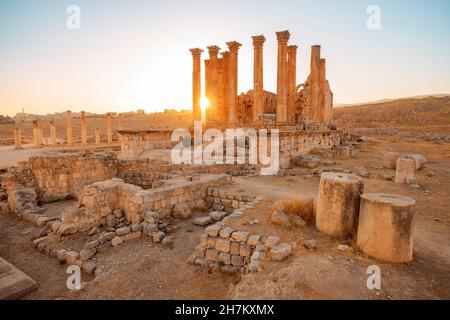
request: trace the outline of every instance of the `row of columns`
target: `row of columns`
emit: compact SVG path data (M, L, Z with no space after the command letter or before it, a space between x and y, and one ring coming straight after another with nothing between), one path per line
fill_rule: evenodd
M330 125L332 121L332 101L327 101L327 99L332 99L332 95L327 85L326 74L326 60L321 58L321 47L317 45L311 48L310 76L309 80L310 90L310 95L309 110L306 111L308 119L314 122L322 122Z
M50 140L45 136L42 126L38 121L34 120L32 124L33 144L37 147L51 145L56 147L57 139L56 126L54 121L50 121ZM73 145L73 130L72 111L66 111L66 139L67 145ZM88 145L87 134L87 126L85 112L81 110L80 117L81 141L82 145ZM110 145L113 141L112 118L111 113L107 113L107 141ZM22 149L22 141L20 128L14 128L13 132L15 144L15 149L19 150ZM95 144L101 144L101 137L99 128L95 128L94 135ZM122 117L119 117L118 131L123 130L123 121Z
M241 45L238 41L227 42L228 51L221 53L222 57L218 58L220 47L216 46L211 46L207 47L210 59L205 61L206 79L205 93L210 103L210 115L211 119L218 119L225 120L229 123L237 123L238 85L238 51ZM193 59L192 89L193 91L193 121L201 121L201 108L200 104L201 94L201 54L204 51L198 48L190 49Z
M205 92L213 108L217 107L218 97L221 96L221 107L227 111L225 119L230 123L237 123L238 77L238 51L241 46L237 41L227 42L228 51L222 53L222 59L218 60L219 46L208 46L209 60L205 60L206 78ZM287 46L290 35L289 31L276 32L278 44L277 85L277 122L281 124L294 121L295 116L296 82L296 67L297 45ZM252 113L253 123L261 123L264 112L263 54L263 48L266 38L262 35L252 36L254 53L253 96L254 101ZM201 97L201 55L203 51L198 48L190 49L193 59L193 74L192 78L193 98L193 121L201 121L200 101ZM224 91L222 95L218 92L220 89L218 75L218 67L220 61L222 63L224 84Z

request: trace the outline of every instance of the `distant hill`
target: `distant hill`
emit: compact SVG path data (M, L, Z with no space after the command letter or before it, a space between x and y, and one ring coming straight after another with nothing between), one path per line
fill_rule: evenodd
M334 110L334 118L337 126L343 128L388 128L405 131L429 132L446 134L450 134L450 95L441 95L437 96L413 97L402 99L388 100L344 107L336 107Z
M334 108L344 108L354 106L369 105L383 103L397 101L401 100L416 99L423 99L433 97L437 98L441 98L450 97L450 94L433 94L431 95L421 95L408 97L391 99L384 99L373 101L359 103L349 104L334 104Z

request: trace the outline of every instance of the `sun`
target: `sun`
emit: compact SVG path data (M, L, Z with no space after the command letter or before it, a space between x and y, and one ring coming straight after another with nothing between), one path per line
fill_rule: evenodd
M202 112L206 112L206 110L209 106L209 102L208 98L204 97L203 96L200 100L200 105Z

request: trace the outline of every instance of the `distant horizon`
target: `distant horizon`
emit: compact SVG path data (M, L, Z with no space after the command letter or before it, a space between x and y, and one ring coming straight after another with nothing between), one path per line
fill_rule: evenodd
M450 93L438 93L436 94L430 94L411 96L405 97L391 98L369 101L347 104L334 104L333 107L335 108L339 108L355 106L369 104L374 104L386 102L390 102L399 100L416 99L423 99L432 97L437 98L450 97ZM167 109L167 111L174 111L179 112L188 111L192 112L192 108L165 108L159 111L145 112L146 114L164 113ZM25 114L33 115L42 116L50 115L60 113L64 113L70 109L61 111L57 111L50 113L41 114L37 113L27 113L25 109ZM120 114L125 113L137 112L137 110L142 110L140 107L135 109L131 109L128 111L117 111L111 110L110 113L116 113ZM80 113L82 110L90 114L103 115L108 112L100 113L89 111L89 109L83 109L78 111L70 110L74 113ZM13 115L5 114L0 114L2 116L13 118L17 113Z
M446 0L377 1L361 0L322 0L313 2L300 0L261 1L251 0L243 2L232 0L226 2L211 0L184 1L180 0L123 2L119 0L76 1L22 0L0 0L0 110L0 114L13 116L24 108L27 114L41 114L83 110L99 114L110 112L128 112L143 108L146 113L161 112L165 109L191 109L192 94L191 90L192 58L188 49L198 47L204 50L202 60L207 59L207 45L217 45L226 51L226 41L240 41L238 92L245 92L253 88L253 52L251 36L264 34L267 40L264 46L264 89L276 93L277 65L277 45L275 31L289 30L291 34L289 44L298 45L297 70L297 84L302 83L309 75L310 47L317 44L322 45L322 57L327 60L327 73L336 106L366 103L372 101L450 92L450 42L444 40L450 37L450 25L447 19L450 12L450 2ZM70 27L74 3L80 12L79 29ZM374 3L379 11L379 26L375 28L369 26Z

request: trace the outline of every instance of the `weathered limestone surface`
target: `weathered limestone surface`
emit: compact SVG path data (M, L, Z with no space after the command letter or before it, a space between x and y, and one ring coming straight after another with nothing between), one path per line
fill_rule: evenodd
M72 119L72 115L71 111L66 111L66 128L67 136L66 140L68 145L72 145L73 143L73 136Z
M201 62L200 62L202 50L198 48L190 49L193 59L192 87L193 109L193 121L201 121L201 110L200 106L201 92Z
M383 156L383 167L389 169L396 169L397 161L401 156L399 153L395 152L385 152Z
M412 260L413 256L413 240L415 205L415 200L411 198L401 196L385 194L363 194L361 197L361 206L359 220L357 239L357 247L364 253L372 257L390 262L399 263L408 262Z
M403 184L407 183L408 179L413 179L414 177L414 173L416 165L416 163L414 159L402 158L398 158L396 168L395 183L399 184Z
M206 228L199 245L195 248L194 252L188 260L188 262L201 266L206 266L210 268L219 268L224 271L228 272L232 271L236 272L242 269L252 272L256 272L262 269L262 261L265 259L275 261L280 261L292 254L292 245L285 243L280 243L280 238L268 237L277 240L270 246L264 246L264 238L256 234L250 234L244 231L235 230L231 227L218 221L217 223Z
M146 190L134 185L124 183L123 180L116 178L109 180L97 182L85 187L80 198L81 210L77 210L68 212L63 215L62 222L79 226L88 223L92 226L98 225L99 223L115 210L122 209L128 221L132 224L140 224L144 218L144 213L148 211L154 211L159 213L160 217L164 218L172 214L174 206L180 203L186 203L191 210L197 205L198 201L204 199L207 194L207 188L211 186L217 186L231 182L231 177L227 175L220 175L216 176L206 175L195 181L177 180L175 184L165 187L156 189Z
M415 170L421 170L424 166L427 161L427 160L423 155L419 154L410 154L406 156L406 158L411 159L413 159L415 163Z
M288 97L287 78L287 44L291 34L287 31L283 31L281 32L277 32L278 49L277 72L277 108L276 112L277 116L277 123L287 123L287 101Z
M7 195L8 204L10 209L14 212L24 212L24 211L37 208L37 198L35 185L36 183L33 175L31 170L25 169L14 169L13 172L6 173L0 176L0 180L1 184L4 188Z
M288 166L292 158L298 155L303 155L307 154L312 150L316 148L332 148L340 145L342 140L340 131L300 131L298 132L281 132L279 137L280 149L280 162L281 166L286 165Z
M23 272L16 267L0 257L0 300L16 300L21 298L37 289L38 285L36 281L31 278Z
M207 47L209 55L208 74L208 80L207 84L205 88L205 94L209 101L209 106L206 111L206 120L209 122L217 122L219 119L220 97L220 93L219 78L220 70L219 72L221 62L218 58L218 55L221 49L217 46L213 45Z
M32 157L26 162L22 162L18 163L17 167L10 168L9 172L0 176L1 184L4 186L8 196L8 201L12 210L18 212L37 207L36 202L38 201L43 203L66 199L70 197L78 198L83 186L94 182L109 179L115 177L118 169L117 160L115 156L111 154L95 155L83 155L76 153L70 154L55 154L43 157Z
M238 86L238 51L241 46L241 44L235 41L230 42L226 42L229 49L230 54L229 63L229 93L228 97L229 101L228 110L228 123L236 123L237 117L236 117Z
M85 113L84 111L81 111L80 116L81 135L81 141L83 145L87 144L87 127Z
M179 142L172 142L171 140L172 130L148 130L132 131L124 130L118 132L120 138L121 144L121 159L125 159L134 160L140 155L147 150L170 148L172 148Z
M24 149L22 148L21 139L21 132L19 128L15 128L13 132L14 132L15 149L18 150Z
M294 45L287 46L288 58L287 65L288 63L287 72L287 121L290 123L295 123L296 121L295 106L297 94L296 81L296 72L297 50L298 46Z
M39 126L38 122L34 120L32 123L33 141L33 143L36 147L40 147L41 143L40 142L40 133Z
M56 141L57 136L56 131L56 126L54 121L50 121L50 143L52 146L56 146L57 142Z
M100 130L99 128L95 128L94 133L95 144L100 144L101 142Z
M113 134L112 121L112 117L111 113L107 113L107 124L106 122L107 128L107 140L108 144L111 144L113 141Z
M316 219L316 226L318 230L328 235L335 237L352 237L356 233L360 203L360 197L363 192L363 182L361 178L355 175L339 173L326 172L322 174L319 187L319 191L317 200Z
M254 94L253 119L252 119L254 123L261 123L264 112L264 95L263 72L263 46L266 39L262 34L258 36L253 36L254 58L253 93Z

